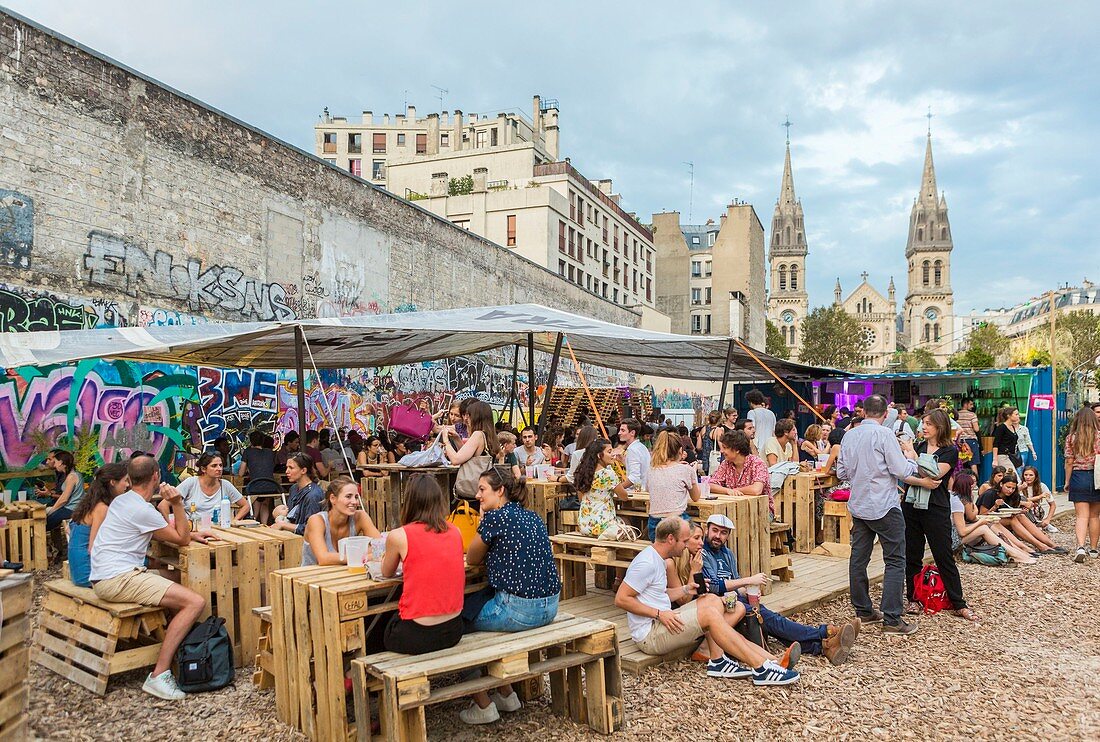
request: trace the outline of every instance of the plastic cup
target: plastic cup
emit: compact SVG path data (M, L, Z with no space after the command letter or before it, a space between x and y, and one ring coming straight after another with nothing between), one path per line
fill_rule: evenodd
M208 512L204 512L200 517L200 530L205 531L210 531L212 527L212 513Z
M27 500L27 490L20 489L16 496L18 502L23 502Z
M829 454L819 454L817 458L817 469L823 469L827 463L829 458Z
M750 607L755 609L759 606L761 591L760 585L751 585L746 588L747 597Z
M10 505L13 499L13 491L5 489L2 494L3 502L4 505Z
M370 546L371 539L368 537L350 537L345 540L344 548L345 558L349 573L356 574L364 574L366 571L366 564L370 556Z

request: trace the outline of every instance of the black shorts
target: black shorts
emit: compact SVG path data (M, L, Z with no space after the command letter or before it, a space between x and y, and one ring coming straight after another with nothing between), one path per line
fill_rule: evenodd
M424 625L411 620L403 620L395 612L385 629L383 642L386 650L411 655L417 655L454 647L462 638L464 627L461 615L437 625Z

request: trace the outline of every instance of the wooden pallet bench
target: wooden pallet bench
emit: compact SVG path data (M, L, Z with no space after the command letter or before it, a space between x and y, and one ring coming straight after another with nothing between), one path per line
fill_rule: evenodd
M270 605L252 609L259 622L257 652L255 656L255 668L253 674L253 684L262 689L274 689L275 685L274 674L274 656L272 646L272 610Z
M649 541L620 542L612 541L601 541L597 538L576 533L567 533L551 535L550 540L563 585L561 599L566 600L586 593L587 568L592 567L597 571L597 587L603 580L599 576L601 572L605 574L614 569L626 569L636 555L650 545Z
M601 734L609 734L623 726L621 675L615 625L606 621L559 615L559 619L546 626L518 633L478 632L464 636L454 648L417 656L385 652L352 661L352 675L358 740L370 741L371 718L378 718L384 740L403 741L426 740L425 707L510 683L518 683L550 674L551 710L559 716L567 716ZM481 677L450 684L441 684L441 677L476 669L484 670ZM372 716L372 704L379 712Z
M0 579L0 658L0 742L15 741L21 742L30 738L27 727L28 687L28 652L25 641L29 633L29 622L28 613L33 601L32 579L28 574L8 574Z
M0 557L11 562L22 562L25 570L46 570L47 565L46 507L40 503L28 501L19 501L0 507L0 517L7 518L7 523L0 527Z
M793 551L797 553L811 553L815 547L815 539L816 533L815 498L818 493L836 485L839 480L832 474L821 471L810 471L788 476L783 487L775 498L776 518L792 525Z
M451 466L421 467L408 467L397 464L378 464L369 466L370 470L382 471L387 477L362 478L361 482L367 480L386 480L386 485L361 486L364 507L378 528L383 531L394 529L400 526L401 497L404 485L411 476L419 473L428 474L436 478L442 489L450 498L459 467ZM381 504L373 505L368 501L368 495L373 498L385 497L384 502L375 500Z
M790 582L794 577L790 552L790 534L791 528L789 524L779 521L774 521L769 524L771 548L770 573L784 582Z
M100 695L105 693L110 676L136 669L154 666L160 650L166 624L164 609L131 603L113 603L99 599L91 589L77 587L67 580L60 579L48 582L37 629L32 642L31 659L40 665Z
M826 500L824 506L823 528L825 541L811 553L820 555L850 558L851 552L851 541L850 536L852 521L848 508L847 502Z
M166 566L179 571L181 584L202 596L207 604L200 621L212 615L225 618L225 626L234 644L234 659L237 666L243 666L256 655L258 640L259 622L252 609L271 604L265 594L268 574L279 569L300 566L304 539L292 532L261 526L257 527L212 528L218 539L207 544L192 543L184 547L155 541L150 545L150 555Z

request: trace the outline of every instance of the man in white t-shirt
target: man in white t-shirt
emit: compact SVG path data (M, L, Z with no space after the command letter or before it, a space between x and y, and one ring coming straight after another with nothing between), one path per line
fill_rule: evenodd
M625 449L624 463L627 480L624 484L624 488L629 489L635 488L644 489L651 462L651 456L649 451L639 439L642 435L643 425L639 420L628 418L621 421L619 429L619 442Z
M758 451L762 450L769 439L774 436L776 421L774 413L765 406L765 399L763 393L758 390L754 389L747 393L745 399L750 405L750 410L747 414L747 419L754 423L755 433L754 443Z
M535 428L529 426L524 429L521 434L521 438L522 446L516 449L515 451L520 467L541 465L545 463L545 456L541 447L537 445L537 432Z
M797 432L793 420L785 419L777 421L775 428L775 435L766 442L763 451L763 457L769 468L779 463L798 462L798 457L795 453L795 446L797 442Z
M180 700L186 695L179 689L171 671L171 663L177 649L205 608L205 600L198 594L156 573L146 571L144 564L151 539L182 546L189 544L192 539L181 495L175 488L161 484L159 464L153 457L143 455L130 460L128 470L132 489L114 498L92 544L90 578L95 594L102 600L163 607L175 613L167 627L154 668L141 687L143 691L167 700ZM170 505L175 522L170 526L149 500L158 492Z
M690 538L691 527L677 515L663 520L657 525L654 542L634 558L616 594L615 605L628 613L628 627L638 648L646 654L659 655L695 645L703 634L722 651L722 656L708 662L707 673L710 677L741 678L752 677L754 685L787 685L800 679L796 671L782 667L774 657L736 632L724 619L725 605L717 595L705 594L677 609L672 610L672 598L682 599L697 594L699 587L693 582L678 588L668 588L665 560L680 557ZM748 668L737 661L748 662Z

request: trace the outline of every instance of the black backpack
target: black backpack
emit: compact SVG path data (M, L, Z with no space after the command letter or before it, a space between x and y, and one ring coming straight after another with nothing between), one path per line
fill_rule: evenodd
M192 693L218 690L232 683L235 675L232 643L224 624L224 618L210 617L192 628L176 652L178 686L183 692Z

